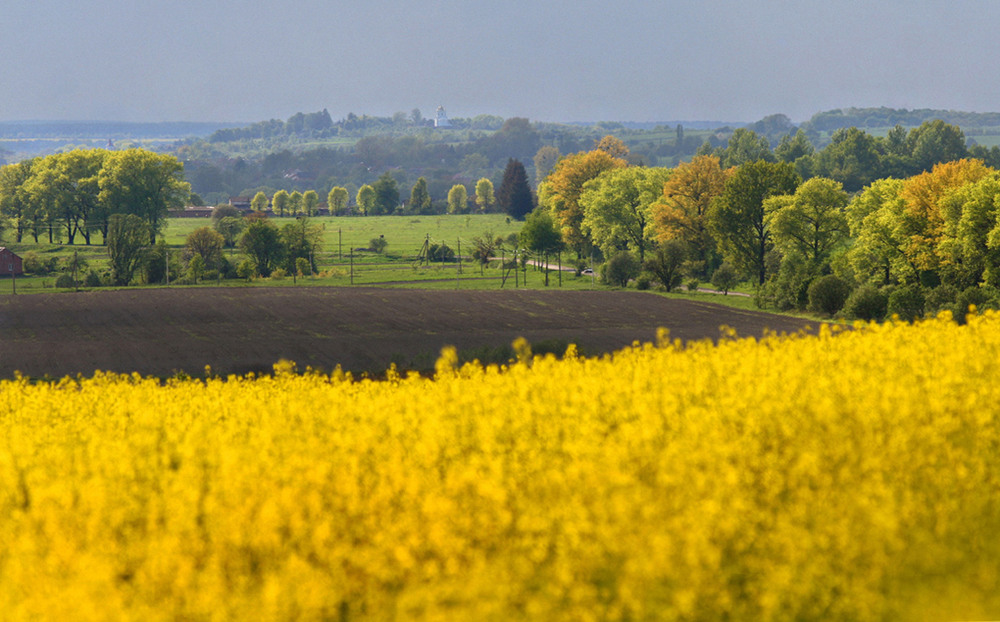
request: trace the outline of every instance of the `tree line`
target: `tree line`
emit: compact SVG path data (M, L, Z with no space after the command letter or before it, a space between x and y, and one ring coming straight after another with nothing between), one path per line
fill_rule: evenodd
M724 281L728 290L734 275L753 283L760 305L785 309L810 307L832 314L847 306L849 315L871 319L894 311L907 318L946 307L963 317L967 303L998 304L1000 281L1000 177L995 149L967 148L960 129L936 119L907 132L897 128L881 139L852 128L836 132L828 147L816 152L801 132L788 136L772 151L766 139L749 129L736 130L724 147L702 149L693 159L672 169L629 165L625 144L608 136L593 149L560 157L538 188L539 213L528 218L547 220L559 233L558 244L584 258L596 254L604 256L608 282L658 281L669 291L684 282Z
M80 238L89 246L99 234L102 244L107 242L115 217L134 216L147 225L149 241L154 242L165 221L168 210L186 205L190 195L190 186L184 179L183 165L175 156L138 149L113 151L98 149L70 151L22 161L0 167L0 232L9 229L15 242L28 238L73 244Z

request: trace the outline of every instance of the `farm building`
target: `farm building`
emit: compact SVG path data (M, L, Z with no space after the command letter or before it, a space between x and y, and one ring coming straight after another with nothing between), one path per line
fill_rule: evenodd
M23 270L22 259L10 250L5 247L0 247L0 276L14 276L23 274Z

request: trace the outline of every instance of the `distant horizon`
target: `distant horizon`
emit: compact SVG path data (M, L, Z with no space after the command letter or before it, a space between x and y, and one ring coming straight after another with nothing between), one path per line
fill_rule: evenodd
M786 113L778 112L769 113L755 119L728 120L705 118L670 119L624 119L600 118L589 120L561 120L534 118L517 115L506 116L491 112L477 112L473 114L449 114L450 118L473 118L480 115L496 116L504 119L515 118L527 118L531 122L573 125L592 125L602 123L670 125L682 124L716 124L720 127L733 124L749 125L774 115L786 115L794 125L799 126L811 120L815 115L838 110L867 109L887 109L913 112L928 110L977 114L987 114L1000 113L1000 104L997 110L972 110L956 108L941 108L929 106L911 107L896 107L882 104L870 106L855 105L834 107L815 111L805 119L796 119ZM0 119L0 125L61 124L177 125L196 125L247 126L271 120L287 121L293 114L317 112L324 109L330 112L327 107L314 110L301 109L285 117L273 116L251 120L176 120L131 120L107 118L52 118ZM346 118L349 114L383 118L389 118L398 112L411 112L403 111L382 114L365 111L349 111L341 115L329 113L335 123ZM431 119L425 115L425 119Z

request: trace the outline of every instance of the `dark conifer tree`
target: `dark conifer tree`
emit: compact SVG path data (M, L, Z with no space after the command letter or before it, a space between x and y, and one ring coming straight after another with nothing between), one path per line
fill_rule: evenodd
M499 207L510 216L518 220L522 220L535 208L535 198L528 181L527 175L523 164L518 160L510 158L504 172L503 179L496 196Z

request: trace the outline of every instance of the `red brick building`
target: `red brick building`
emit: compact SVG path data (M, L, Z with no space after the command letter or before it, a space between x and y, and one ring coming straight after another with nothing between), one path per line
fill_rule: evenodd
M23 275L23 270L22 259L10 250L5 247L0 247L0 276L4 276Z

